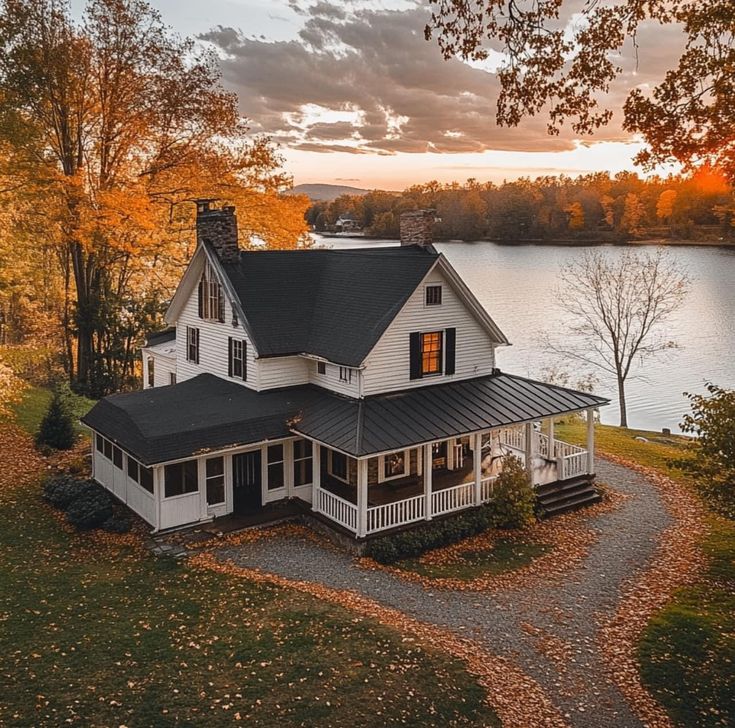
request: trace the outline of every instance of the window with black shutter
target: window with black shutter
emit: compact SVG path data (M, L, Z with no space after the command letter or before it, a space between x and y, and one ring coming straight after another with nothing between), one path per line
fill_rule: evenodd
M187 338L186 357L188 361L199 364L199 328L186 326Z
M228 373L230 377L238 378L244 380L247 378L246 359L246 341L229 337L229 341L228 345L229 355Z
M148 387L154 387L155 377L155 361L153 357L148 357L147 363Z
M445 341L445 353L444 372L447 376L455 373L456 361L456 328L451 328L447 328L444 333Z
M421 334L421 374L424 376L442 373L443 345L443 332L438 331L426 332Z

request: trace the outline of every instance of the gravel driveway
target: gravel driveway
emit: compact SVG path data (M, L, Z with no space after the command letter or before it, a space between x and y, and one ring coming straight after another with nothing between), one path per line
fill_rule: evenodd
M304 538L279 536L217 551L217 556L244 567L261 569L288 578L317 582L333 588L352 590L422 621L446 628L478 641L491 652L511 658L523 671L536 680L572 725L582 728L624 728L642 726L606 673L595 639L600 625L616 611L623 586L636 571L646 566L655 549L658 534L671 523L657 492L642 476L624 467L598 459L597 478L629 496L618 509L599 515L590 525L600 534L586 558L569 572L560 583L491 592L472 592L433 590L383 571L361 569L349 555L327 550Z

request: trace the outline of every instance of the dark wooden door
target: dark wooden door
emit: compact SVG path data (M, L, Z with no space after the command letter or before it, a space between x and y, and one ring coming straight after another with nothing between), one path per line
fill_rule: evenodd
M262 479L261 462L261 450L257 450L233 456L233 509L235 513L248 513L260 509L262 502L261 483Z

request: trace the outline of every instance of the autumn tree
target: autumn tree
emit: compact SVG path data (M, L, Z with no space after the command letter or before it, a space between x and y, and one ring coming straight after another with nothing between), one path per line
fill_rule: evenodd
M624 231L632 235L637 235L641 230L641 224L645 213L645 209L639 197L636 193L631 192L626 195L625 199L623 215L621 221L621 226Z
M714 506L725 515L735 519L735 390L725 388L709 383L704 394L688 394L691 405L691 412L686 415L681 425L683 431L696 437L690 457L679 459L676 463L680 468L693 475L698 485Z
M676 262L661 251L652 254L627 251L614 257L599 251L587 251L583 256L564 267L561 272L561 285L557 293L558 304L566 316L558 338L546 340L548 348L566 360L570 360L602 370L616 378L621 426L628 427L625 387L634 365L663 352L676 348L677 343L665 337L664 325L683 303L689 290L689 278Z
M660 195L657 203L656 214L659 219L670 223L674 213L674 207L677 196L676 190L670 189L666 189Z
M237 205L243 234L261 236L266 242L293 245L304 231L302 199L279 196L288 181L279 171L280 159L266 139L251 139L234 95L223 91L216 59L189 40L180 40L165 27L158 13L142 0L89 0L81 23L75 22L65 0L2 0L0 7L0 142L9 149L21 183L36 189L32 210L55 254L70 295L67 326L74 339L72 380L78 390L97 396L120 386L130 376L136 340L142 328L159 315L161 306L191 251L194 198L201 197L223 198ZM112 366L120 355L124 364L120 372Z
M515 127L523 117L548 112L550 133L556 134L566 120L577 134L589 134L610 121L613 111L600 105L614 80L623 72L619 60L626 40L633 39L642 23L679 24L687 42L678 63L667 72L662 82L650 90L631 89L623 108L623 125L628 131L641 134L648 145L637 160L650 167L659 162L678 161L689 169L706 162L725 169L731 181L735 179L735 45L735 6L731 0L617 0L605 3L562 0L429 0L433 11L425 32L427 39L435 37L444 58L486 59L491 49L504 58L498 73L501 89L497 104L497 123ZM576 15L572 27L558 20L565 10Z

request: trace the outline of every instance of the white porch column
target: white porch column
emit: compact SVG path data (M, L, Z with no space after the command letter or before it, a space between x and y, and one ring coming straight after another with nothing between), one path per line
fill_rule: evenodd
M451 471L455 469L456 465L454 459L454 452L456 440L454 438L450 438L446 443L447 453L447 469Z
M357 459L357 504L358 512L357 529L357 537L364 537L367 532L367 508L368 468L367 459Z
M321 456L322 446L316 443L313 443L312 462L312 510L319 513L319 493L321 485Z
M533 424L529 422L525 426L524 438L525 454L525 465L529 480L533 481L533 461L535 453L535 439L534 435Z
M595 470L594 457L594 408L589 408L586 410L587 424L587 474L594 474Z
M555 429L554 416L548 418L548 460L555 460L556 455L555 454L556 450L555 441Z
M424 490L425 504L425 520L432 520L432 478L433 474L432 461L432 445L430 443L423 446L423 455L424 459L423 466Z
M477 433L474 437L473 457L474 475L474 505L479 506L482 502L481 484L482 474L482 433Z
M164 491L164 473L163 466L152 466L153 478L153 482L155 505L155 518L154 531L160 530L161 522L161 504Z

